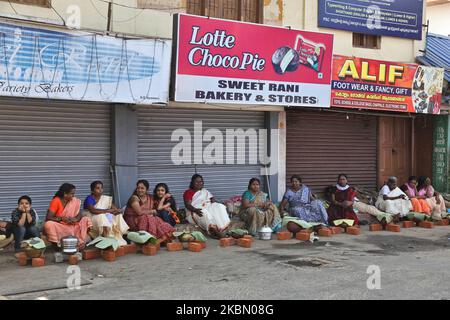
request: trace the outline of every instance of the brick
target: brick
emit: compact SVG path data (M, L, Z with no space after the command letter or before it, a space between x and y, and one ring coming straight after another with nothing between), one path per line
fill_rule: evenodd
M192 252L201 252L202 250L202 245L200 243L190 242L189 242L188 246L188 250Z
M180 242L170 242L172 243L167 243L167 250L170 251L179 251L183 250L183 244Z
M226 247L231 246L236 244L236 242L234 238L228 237L230 238L224 238L220 239L220 241L219 242L221 247Z
M206 248L206 242L204 241L193 241L193 243L197 243L201 245L202 250Z
M403 221L402 226L404 228L411 228L416 226L416 223L413 221Z
M401 230L399 225L393 224L387 224L386 229L387 231L392 232L400 232Z
M32 267L41 267L45 265L45 258L33 258L32 261Z
M116 250L115 255L116 253L116 257L120 257L125 255L125 247L123 246L121 246Z
M75 255L70 255L68 259L68 263L71 265L77 265L78 263L78 257Z
M343 231L341 227L332 226L334 227L330 227L330 229L332 232L332 234L341 234Z
M433 222L429 221L421 221L419 225L419 227L426 228L433 228L434 226Z
M237 245L241 247L248 248L250 248L252 244L252 240L247 238L241 238L237 240Z
M447 219L443 219L438 221L437 222L436 220L435 225L440 226L448 226L449 224L449 220Z
M138 252L137 251L137 247L136 244L132 243L130 244L128 244L124 246L123 247L125 251L125 254L129 254Z
M301 231L301 232L296 233L296 239L302 241L309 241L310 239L310 233Z
M383 230L383 226L380 224L373 224L369 225L369 231L376 232L381 231Z
M151 256L155 256L157 253L157 247L154 245L148 244L143 246L142 247L142 253L145 255Z
M83 260L89 260L96 259L101 257L101 250L100 250L96 248L92 248L88 249L84 249L83 253L82 251L82 256Z
M116 254L114 250L109 249L107 250L103 250L101 251L101 255L103 259L109 262L114 262L116 259Z
M292 233L290 232L284 231L282 232L278 232L277 235L277 239L280 240L288 240L292 238Z
M18 262L20 266L26 266L28 262L28 258L26 254L27 253L22 252L20 254L19 252L17 259L18 257Z
M360 228L356 227L347 227L346 232L348 233L346 234L355 235L359 235L360 233Z
M320 228L318 231L318 235L324 237L330 237L332 236L332 232L331 229L327 228Z

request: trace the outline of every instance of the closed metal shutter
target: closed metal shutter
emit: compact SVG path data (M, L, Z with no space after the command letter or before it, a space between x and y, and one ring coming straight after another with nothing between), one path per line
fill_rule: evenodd
M255 177L261 178L259 165L249 165L247 159L245 165L174 165L171 159L172 148L180 142L171 140L172 132L177 129L183 128L189 130L193 139L194 121L202 121L203 133L210 128L219 129L224 136L224 143L226 129L234 129L241 128L245 130L249 128L263 129L265 124L265 112L179 109L151 109L139 107L138 112L138 162L139 168L138 173L140 178L149 180L152 190L157 183L162 182L167 184L179 207L183 207L182 195L184 191L188 189L191 177L196 172L204 176L205 186L217 199L225 200L235 195L241 195L246 189L250 178ZM194 148L192 148L192 160L194 156ZM203 147L210 143L204 142Z
M344 113L300 111L287 111L287 183L290 184L290 177L294 174L300 175L306 185L310 186L315 193L323 193L327 186L336 184L337 174L344 173L349 176L349 183L354 186L361 186L374 191L377 187L377 117Z
M41 217L45 216L50 201L60 185L65 182L73 183L77 188L76 196L82 200L90 193L90 183L95 180L102 180L105 185L105 193L111 194L111 181L109 172L110 158L110 107L106 105L88 104L80 104L35 100L3 99L0 104L0 216L9 218L12 210L16 207L18 198L22 195L29 195L33 201L33 206Z

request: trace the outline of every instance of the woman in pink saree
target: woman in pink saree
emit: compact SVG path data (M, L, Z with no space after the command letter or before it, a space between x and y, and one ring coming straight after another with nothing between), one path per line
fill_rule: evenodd
M46 221L44 225L44 230L50 242L57 246L60 244L61 239L67 236L75 236L78 240L78 246L81 250L85 245L88 232L92 225L91 220L87 217L82 217L80 212L81 200L75 197L75 186L68 183L63 183L55 195L50 204L47 214Z
M148 194L149 186L149 182L146 180L138 180L135 191L128 201L126 209L124 214L124 218L129 227L129 231L146 231L158 239L157 243L170 242L172 238L172 233L176 231L176 229L156 215L157 211L154 207L153 197Z
M425 200L431 209L432 211L432 216L433 220L440 220L447 215L447 210L444 199L433 187L431 183L431 179L428 177L419 177L418 184L418 195L425 198Z
M417 177L413 176L410 176L407 183L403 186L403 190L409 198L411 202L413 207L413 211L416 212L423 213L429 216L431 215L431 209L426 200L424 196L420 196L418 191L417 188Z

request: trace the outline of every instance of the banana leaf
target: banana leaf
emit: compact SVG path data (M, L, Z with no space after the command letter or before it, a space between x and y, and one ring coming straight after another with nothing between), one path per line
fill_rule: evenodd
M90 246L95 244L95 247L100 249L103 250L104 250L111 247L112 248L113 248L115 252L118 249L119 245L117 239L108 237L98 237L92 241L87 245Z
M194 238L198 241L202 242L206 242L207 240L207 239L203 234L203 233L199 231L195 231L191 233Z
M407 217L408 220L412 220L416 219L422 221L423 221L427 220L427 216L425 214L416 212L412 212L408 214Z
M290 222L296 223L296 224L305 229L309 229L313 227L315 225L311 223L309 223L296 217L286 216L283 218L282 227L284 227ZM317 225L319 224L314 224Z
M177 238L184 234L186 232L182 231L176 231L178 232L173 232L173 236Z
M131 241L138 244L144 244L148 242L149 242L152 244L156 244L157 240L157 238L145 231L141 231L137 232L130 232L127 234L127 238Z
M27 244L35 249L40 250L46 248L45 242L41 239L37 237L31 239L23 241L24 243L28 243Z
M390 224L393 220L393 216L391 214L387 213L380 213L376 215L377 220L381 222L384 218L386 222L386 223Z
M349 226L353 226L354 224L354 220L350 219L341 219L337 220L334 220L333 222L335 226L338 226L344 223L348 225Z
M248 231L243 229L238 228L234 228L229 231L230 233L234 233L240 236L248 235Z

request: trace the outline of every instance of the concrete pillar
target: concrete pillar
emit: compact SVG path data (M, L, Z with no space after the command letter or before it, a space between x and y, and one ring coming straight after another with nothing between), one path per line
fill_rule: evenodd
M111 159L112 163L114 194L115 203L121 207L125 206L135 187L135 184L138 178L137 158L138 150L137 146L138 128L136 112L132 109L130 105L116 105L113 107L112 124L112 132L111 136L112 154Z
M286 112L268 112L268 122L269 144L270 142L269 152L271 160L270 176L269 174L266 179L269 183L268 187L270 191L272 201L277 202L281 201L285 191L286 181Z

